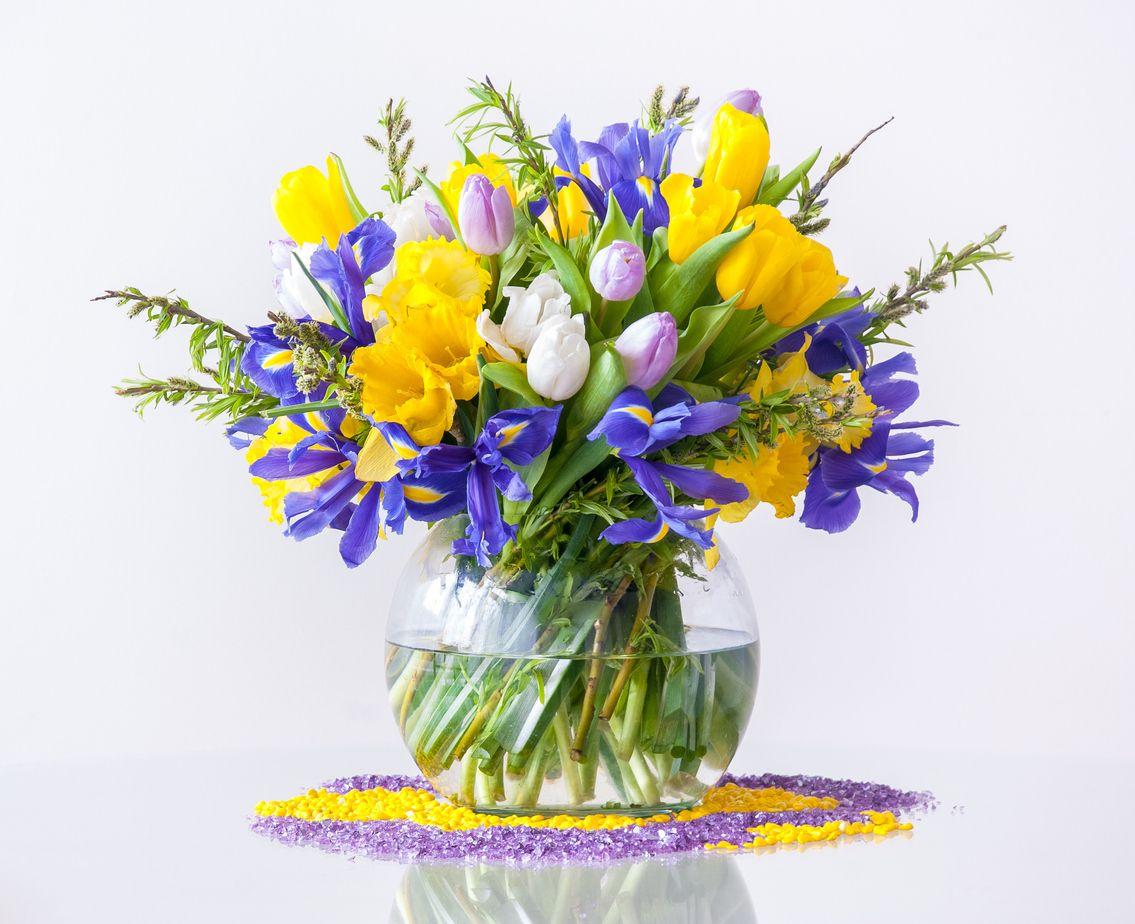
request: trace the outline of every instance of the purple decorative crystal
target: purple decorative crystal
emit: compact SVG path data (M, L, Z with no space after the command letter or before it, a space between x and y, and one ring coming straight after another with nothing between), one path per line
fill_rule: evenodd
M533 828L496 826L467 831L449 831L409 821L306 821L291 817L256 816L251 830L287 845L313 846L328 852L403 862L442 861L486 862L530 866L563 863L596 864L700 850L708 843L727 842L740 845L753 837L746 829L768 823L821 825L830 821L863 821L863 811L890 811L901 817L929 810L937 804L929 792L907 792L881 784L798 775L725 775L718 785L732 783L747 788L780 787L801 795L834 797L841 803L837 809L778 812L720 812L689 821L671 821L603 830ZM362 775L332 780L323 787L335 793L376 788L395 790L408 787L432 790L424 779L394 775Z

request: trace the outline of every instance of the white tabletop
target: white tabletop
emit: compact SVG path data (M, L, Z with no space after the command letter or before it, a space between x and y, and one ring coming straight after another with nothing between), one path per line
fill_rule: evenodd
M966 755L888 754L879 762L894 769L880 781L933 788L943 804L907 837L748 855L692 857L669 865L655 861L613 871L415 868L285 847L249 833L246 818L257 799L285 797L332 776L363 770L389 770L375 754L339 752L182 755L109 763L0 768L0 921L27 924L80 921L243 922L528 921L555 920L550 909L558 901L564 920L679 922L938 921L990 920L1119 922L1135 920L1135 903L1129 883L1135 815L1128 790L1133 768L1063 764ZM819 753L804 757L814 765L770 768L827 773L861 758ZM599 913L612 895L618 916Z

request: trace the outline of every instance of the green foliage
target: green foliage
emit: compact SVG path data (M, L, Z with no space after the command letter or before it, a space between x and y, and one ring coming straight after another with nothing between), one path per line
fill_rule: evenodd
M484 378L509 391L521 398L529 406L542 406L546 403L530 386L523 371L510 363L502 362L485 363L480 372Z
M185 299L174 295L150 296L133 287L120 290L109 290L92 301L114 300L119 307L127 307L127 316L131 318L142 316L153 326L157 338L175 327L190 327L188 350L193 371L209 378L213 384L208 386L188 377L176 376L160 379L145 376L125 380L116 390L117 395L135 399L135 409L140 415L149 408L161 405L187 405L194 409L198 418L206 420L223 417L233 420L261 412L279 403L275 398L262 394L239 368L249 336L222 322L204 316L193 310Z
M395 102L392 98L387 101L385 110L378 120L378 124L383 130L382 140L368 135L363 139L380 153L385 155L388 174L388 182L381 187L388 192L392 202L399 203L403 201L419 188L422 182L421 176L428 169L424 164L417 172L415 179L407 181L407 168L414 149L415 142L413 136L409 135L412 123L405 113L406 103L403 98Z
M462 126L460 141L469 148L477 141L485 142L490 148L494 141L505 144L507 155L501 159L517 168L517 188L522 198L530 191L547 199L557 239L564 240L558 209L557 193L552 162L547 157L549 149L543 142L544 136L537 136L532 132L522 114L518 98L513 92L511 83L502 93L487 76L483 80L474 82L467 89L476 101L459 111L452 121Z
M904 325L905 319L912 314L923 312L928 306L927 295L944 291L949 280L956 285L958 274L976 270L992 293L991 281L982 265L987 262L1008 261L1012 259L1011 253L997 250L996 245L1006 230L1006 226L1001 226L979 241L968 244L956 251L952 251L948 244L938 248L931 243L933 255L930 267L924 270L922 263L908 268L906 285L892 284L885 294L869 306L875 318L863 337L865 343L891 342L884 333L891 324Z
M627 385L626 375L621 358L610 343L592 345L590 366L586 380L577 395L568 403L563 426L567 441L572 441L586 435L599 421L614 399Z
M674 264L668 259L662 259L650 274L649 283L655 310L669 311L680 325L685 322L691 311L713 281L717 268L734 245L752 232L753 225L749 225L717 236L701 246L681 264Z

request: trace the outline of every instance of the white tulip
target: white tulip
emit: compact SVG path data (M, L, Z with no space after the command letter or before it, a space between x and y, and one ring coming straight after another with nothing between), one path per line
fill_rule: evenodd
M318 245L313 244L297 245L290 241L276 240L269 243L272 262L277 271L274 281L275 292L280 305L289 313L296 317L310 317L317 320L331 323L332 319L330 312L315 286L297 263L297 258L303 262L304 267L310 267L311 257Z
M504 287L503 294L509 301L501 328L504 342L516 350L526 354L531 352L544 324L555 318L569 318L571 314L571 299L553 272L539 274L526 288L515 286Z
M585 324L582 314L569 317L556 316L543 324L528 356L527 369L528 382L537 394L555 401L563 401L574 395L582 386L588 374L590 359L590 349L585 336Z
M521 361L520 355L506 341L500 326L492 320L489 310L482 310L476 321L476 329L481 338L486 341L503 360L518 365Z

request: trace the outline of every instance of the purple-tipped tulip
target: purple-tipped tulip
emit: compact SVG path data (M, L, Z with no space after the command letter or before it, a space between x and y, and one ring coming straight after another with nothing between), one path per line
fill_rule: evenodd
M454 240L455 236L449 220L441 208L434 202L426 201L423 205L428 224L433 233L450 241Z
M694 124L691 137L695 158L699 163L704 161L708 153L712 134L712 127L715 115L722 105L727 103L744 112L754 115L763 115L761 96L757 91L749 88L743 88L730 92L713 107L705 111Z
M633 243L622 241L617 241L599 251L591 262L589 274L591 283L600 296L611 301L624 301L635 297L641 289L645 273L645 257L643 251Z
M677 352L678 338L674 317L668 312L657 312L646 316L631 324L616 340L614 346L622 359L628 384L644 389L650 389L659 382L673 363Z
M481 255L493 255L501 253L512 240L515 228L513 206L507 190L504 186L494 187L490 180L482 174L472 174L465 180L458 206L458 222L466 247Z

